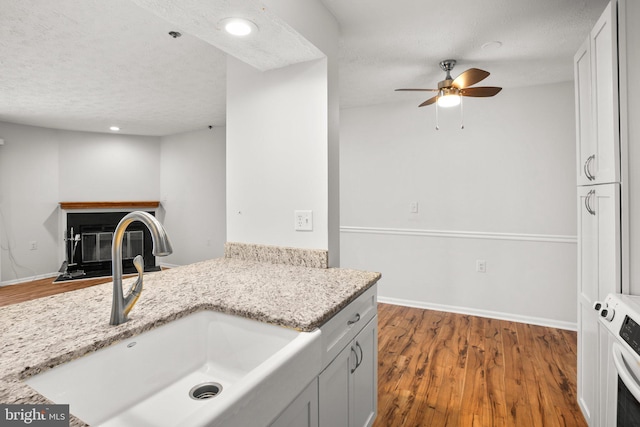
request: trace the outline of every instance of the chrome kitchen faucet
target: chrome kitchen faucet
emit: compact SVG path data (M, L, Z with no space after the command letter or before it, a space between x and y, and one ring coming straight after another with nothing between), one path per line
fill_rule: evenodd
M113 298L110 325L118 325L127 321L128 314L136 303L142 291L144 265L143 258L140 254L134 258L133 263L137 271L138 275L137 281L130 289L126 298L123 294L122 283L122 247L125 231L129 224L135 221L140 221L148 228L151 233L153 244L152 254L156 256L166 256L172 253L173 249L165 230L161 223L152 215L146 212L139 211L135 211L124 216L117 226L114 232L112 244L112 266L113 288Z

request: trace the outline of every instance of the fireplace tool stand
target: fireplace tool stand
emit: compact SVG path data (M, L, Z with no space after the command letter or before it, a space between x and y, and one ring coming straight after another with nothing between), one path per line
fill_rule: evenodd
M85 274L84 270L79 269L74 271L73 267L77 266L77 263L73 262L75 258L75 254L80 237L80 234L74 234L73 226L68 236L64 237L65 245L65 258L59 270L61 274L60 278L65 279L73 279L84 276Z

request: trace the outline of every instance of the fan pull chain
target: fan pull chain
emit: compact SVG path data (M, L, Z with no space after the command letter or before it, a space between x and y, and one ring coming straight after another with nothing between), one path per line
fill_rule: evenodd
M435 103L436 119L436 124L435 129L438 130L439 130L439 117L438 113L439 109L438 108L438 104L437 99Z
M463 98L465 98L461 96L460 99L460 103L461 121L461 129L464 129L464 121L463 104Z

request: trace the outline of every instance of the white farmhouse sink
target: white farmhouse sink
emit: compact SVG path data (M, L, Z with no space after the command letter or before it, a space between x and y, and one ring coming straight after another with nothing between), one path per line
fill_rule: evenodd
M244 318L211 311L202 311L190 315L29 378L24 382L55 403L70 404L70 412L91 425L112 426L231 426L235 427L268 425L320 371L320 331L305 333ZM214 398L194 399L189 393L195 385L216 382L221 390Z

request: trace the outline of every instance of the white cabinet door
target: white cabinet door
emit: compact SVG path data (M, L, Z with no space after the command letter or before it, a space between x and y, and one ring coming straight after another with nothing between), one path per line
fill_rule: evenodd
M597 301L602 301L610 293L621 292L620 221L620 184L605 184L592 186L578 187L578 274L579 298L586 304L590 305Z
M600 326L596 312L593 308L594 301L603 301L608 293L621 293L620 222L620 184L604 184L578 188L578 310L578 401L589 426L599 425L599 419L605 415L602 405L605 387L605 367L607 362L606 331Z
M577 170L578 185L600 184L620 181L620 151L619 128L618 85L617 9L615 4L610 3L600 17L585 43L580 48L574 58L574 65L576 100Z
M590 184L592 180L587 169L593 159L592 155L596 152L592 131L591 86L591 67L590 44L590 37L587 37L574 57L574 74L575 96L576 126L576 132L577 144L576 148L577 160L577 181L578 185L586 185Z
M350 371L355 364L355 359L351 357L353 349L351 344L347 345L319 376L319 418L321 427L329 427L336 426L347 427L349 424L349 413Z
M377 314L336 357L319 376L319 423L321 427L368 427L373 425L377 412Z
M598 220L596 212L590 206L591 202L595 204L595 186L589 187L578 187L578 205L577 207L578 215L578 293L579 299L588 305L592 304L598 297Z
M305 389L276 419L269 427L318 427L318 383L316 378Z
M350 426L357 427L369 427L373 425L377 411L377 340L378 328L376 315L363 329L354 340L355 357L357 358L357 364L351 375L351 400L353 404L351 408L351 421Z

